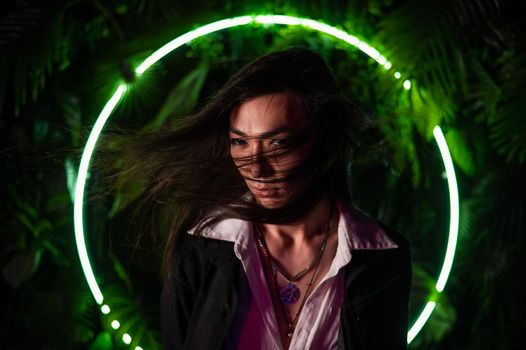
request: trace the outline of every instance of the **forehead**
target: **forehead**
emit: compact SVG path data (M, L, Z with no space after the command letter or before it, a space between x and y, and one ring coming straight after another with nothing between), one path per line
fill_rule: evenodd
M276 128L301 129L307 124L307 120L305 110L298 98L293 94L285 92L280 92L256 97L242 103L233 110L230 116L230 127L244 132L248 134L256 134L265 132Z

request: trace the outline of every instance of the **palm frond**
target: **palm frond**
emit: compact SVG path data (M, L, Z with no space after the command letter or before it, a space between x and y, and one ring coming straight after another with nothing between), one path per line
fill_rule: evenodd
M488 47L498 50L504 46L506 41L511 33L502 14L505 3L497 0L474 0L472 1L452 1L450 16L451 22L456 24L465 39L464 41L472 44L476 41L480 45Z
M488 125L490 129L490 139L496 151L505 158L507 162L515 162L522 165L526 160L526 124L525 120L526 110L526 99L524 99L526 92L526 53L510 52L502 56L500 61L501 67L500 73L502 82L502 95L494 113L488 119Z
M411 109L410 111L412 120L418 132L428 141L432 140L434 127L443 123L450 123L455 117L457 110L457 106L451 99L437 91L432 92L419 85L414 85L411 90Z
M158 318L158 308L146 308L138 304L136 299L129 290L125 290L117 284L111 283L105 284L105 300L111 308L110 314L103 316L103 323L106 329L112 332L115 339L119 342L125 332L132 336L132 340L131 347L140 346L145 349L161 349L159 330L153 327L157 327L157 323L155 322ZM120 328L116 331L112 331L111 323L114 319L120 321Z
M386 55L395 67L417 81L424 87L432 91L436 90L443 95L451 97L465 85L466 76L464 68L464 59L461 47L456 39L455 29L449 20L451 8L443 2L435 1L410 1L401 5L385 16L379 24L380 30L375 39L383 45Z
M130 8L135 11L138 15L145 16L148 21L158 21L160 17L167 22L172 21L183 15L183 10L181 6L176 2L168 0L132 0L130 4Z
M436 303L436 307L426 325L422 330L418 337L411 344L411 348L422 348L428 345L438 343L454 327L457 316L457 312L455 308L451 303L446 293L437 294L433 294L434 289L434 279L417 264L413 264L413 283L411 297L411 306L414 319L419 315L427 301L432 300ZM415 298L414 293L421 293L420 298ZM418 305L414 299L417 299Z
M176 116L182 116L190 114L197 105L204 82L208 72L208 66L198 66L184 77L173 87L165 101L161 107L156 117L142 128L142 131L147 132L151 132L159 129L166 121L169 117Z
M446 133L445 137L452 157L454 161L456 166L462 170L465 174L470 176L474 176L476 168L475 159L473 151L468 143L469 137L460 130L455 128L449 128Z
M20 108L26 104L29 99L35 101L39 93L46 85L46 81L56 67L65 65L67 61L63 57L65 41L63 30L63 12L50 9L45 11L41 8L28 6L15 9L0 18L0 49L3 57L0 61L0 75L1 79L0 92L0 111L3 107L2 103L6 93L6 88L12 91L13 107L15 114L19 113Z
M470 231L462 233L455 265L455 275L462 279L463 293L470 293L479 310L472 321L478 329L494 322L495 317L503 318L504 323L518 323L522 317L517 308L522 309L516 302L524 304L521 297L526 292L526 284L517 281L517 276L521 275L523 268L522 248L526 243L523 233L526 229L524 219L524 213L526 209L525 192L519 185L524 177L524 169L506 168L493 170L480 180L470 197L464 201L463 212L468 211L470 218Z
M466 95L466 107L463 111L465 115L473 115L473 119L479 123L486 122L493 119L495 115L498 103L502 94L502 88L499 83L495 74L478 59L472 58L470 61L470 66L473 72L473 80L470 85L470 90Z

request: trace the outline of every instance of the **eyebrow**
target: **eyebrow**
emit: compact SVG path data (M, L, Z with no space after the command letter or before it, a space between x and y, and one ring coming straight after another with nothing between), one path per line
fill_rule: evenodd
M285 133L289 133L291 132L291 128L285 127L278 127L278 128L267 131L260 134L259 137L265 138L274 136L278 134ZM230 126L229 131L233 133L241 136L245 137L249 136L247 134L239 130L232 127L231 128Z

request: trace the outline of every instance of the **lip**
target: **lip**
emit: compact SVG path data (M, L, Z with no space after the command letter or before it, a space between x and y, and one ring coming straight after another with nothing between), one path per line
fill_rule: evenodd
M273 189L260 189L252 188L253 193L262 198L269 198L277 196L277 190Z

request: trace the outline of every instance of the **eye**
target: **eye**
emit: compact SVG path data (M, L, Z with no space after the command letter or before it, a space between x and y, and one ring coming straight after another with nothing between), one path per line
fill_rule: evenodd
M276 139L271 141L271 145L278 147L286 147L290 145L290 141L286 139Z
M240 138L234 138L230 140L232 146L235 146L246 145L246 141Z

